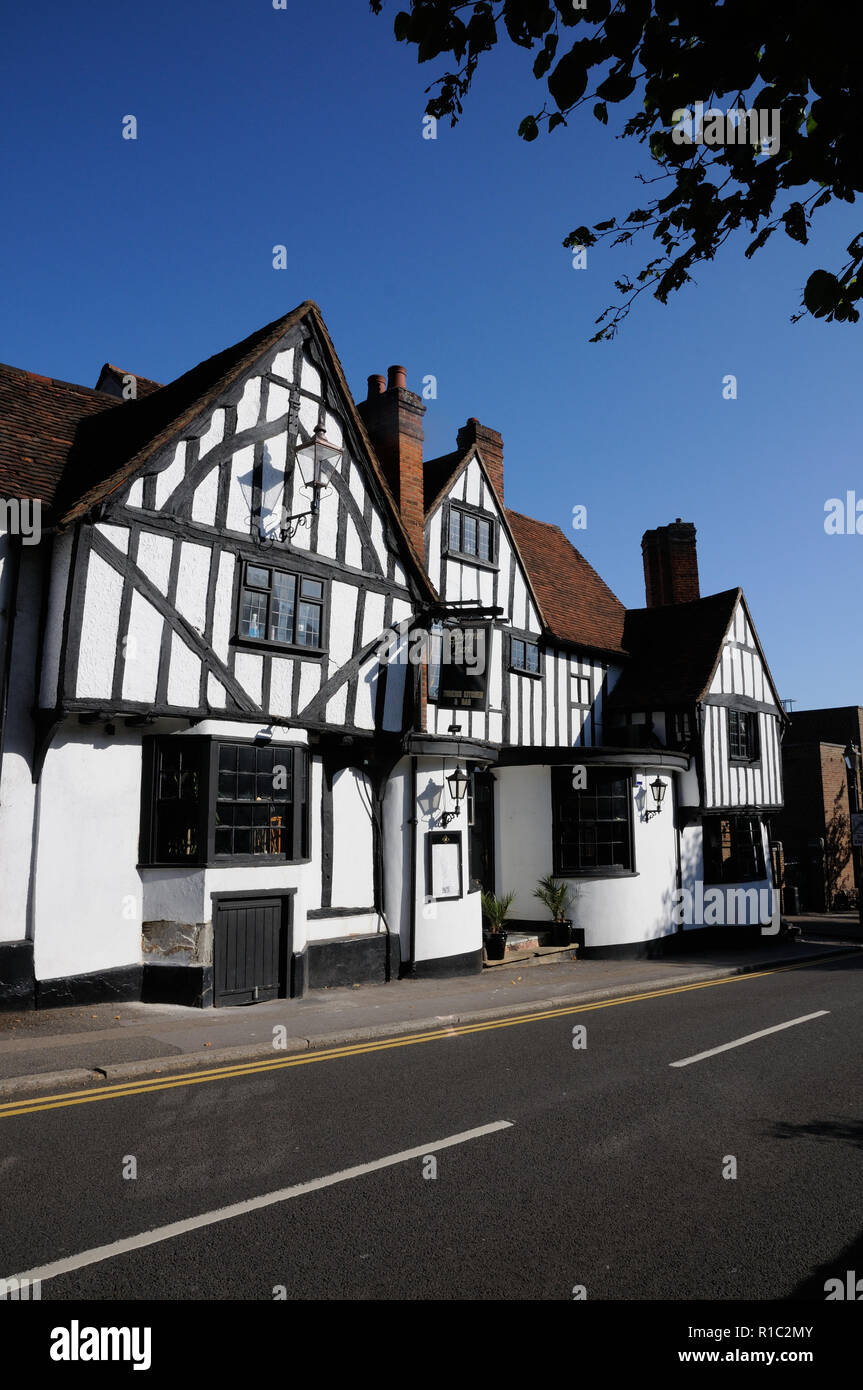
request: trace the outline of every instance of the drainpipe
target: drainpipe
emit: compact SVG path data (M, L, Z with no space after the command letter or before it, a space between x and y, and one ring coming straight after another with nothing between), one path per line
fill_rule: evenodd
M416 979L416 919L417 905L416 901L417 881L416 857L417 851L417 760L416 755L411 755L410 793L410 816L408 822L410 826L410 905L408 978Z
M681 829L679 811L679 793L676 775L672 772L670 776L672 795L673 831L675 847L676 867L676 881L678 892L678 902L680 902L680 891L682 887L681 838ZM682 932L686 924L681 921L677 926L677 931Z

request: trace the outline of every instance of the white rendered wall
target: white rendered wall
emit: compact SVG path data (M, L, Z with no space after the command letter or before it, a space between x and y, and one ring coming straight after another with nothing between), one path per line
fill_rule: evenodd
M371 802L372 788L367 778L355 768L346 768L334 774L332 789L333 840L332 907L354 907L371 906L374 898L373 862L373 828ZM354 918L346 918L344 934L353 933L355 926Z
M676 856L669 776L661 775L668 788L663 812L646 822L641 816L647 782L656 774L637 774L633 777L632 810L636 875L570 880L579 892L570 909L574 927L585 929L585 947L634 944L654 939L674 931L673 913L676 902ZM538 878L553 872L551 782L550 767L499 768L495 774L497 786L496 853L498 892L518 891L510 913L515 919L548 923L548 915L541 903L532 896ZM647 808L653 805L648 793Z
M22 940L30 934L28 926L35 791L31 773L35 734L31 711L35 701L35 676L42 587L42 547L20 547L21 562L16 599L16 612L8 691L3 759L0 780L0 940ZM16 560L9 558L8 537L0 537L0 556L4 557L0 580L0 607L8 613L2 630L3 644L0 661L4 660Z
M395 767L388 780L385 792L383 815L384 905L389 930L399 935L402 961L408 960L410 945L410 813L410 758L404 758Z
M47 753L40 785L34 895L35 971L38 980L82 974L138 963L141 958L141 880L137 869L141 766L140 734L127 731L119 723L114 737L69 723L56 735Z
M417 963L479 951L482 946L482 929L480 892L467 893L469 878L469 853L466 814L464 807L458 819L447 827L450 832L461 835L462 853L462 897L449 900L435 900L430 897L430 885L427 880L427 833L441 830L440 812L451 809L449 791L445 782L445 774L452 771L452 760L447 760L446 767L440 758L419 757L417 761L416 842L415 946ZM437 813L430 811L430 796L438 789L441 793L441 802Z
M42 708L53 708L59 703L58 692L58 680L64 625L66 591L73 546L73 531L54 537L51 555L51 574L42 666L41 690L39 703ZM0 607L6 606L0 598Z

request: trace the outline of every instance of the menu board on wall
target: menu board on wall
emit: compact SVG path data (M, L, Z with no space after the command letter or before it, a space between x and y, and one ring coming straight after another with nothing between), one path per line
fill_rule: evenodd
M455 899L462 897L462 845L460 832L430 832L427 837L428 843L428 880L427 889L429 897L436 900Z

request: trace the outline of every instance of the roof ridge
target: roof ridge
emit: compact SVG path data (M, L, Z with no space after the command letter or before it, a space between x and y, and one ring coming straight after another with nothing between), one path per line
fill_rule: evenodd
M11 364L0 362L0 371L19 376L57 388L63 388L84 393L89 396L103 398L106 393L80 383L73 382L53 377Z

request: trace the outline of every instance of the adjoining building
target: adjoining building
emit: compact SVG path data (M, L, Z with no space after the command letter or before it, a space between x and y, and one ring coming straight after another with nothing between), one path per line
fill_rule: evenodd
M863 745L863 707L855 706L793 711L783 746L783 772L786 790L785 807L776 820L776 836L782 844L784 863L784 911L816 913L847 909L859 904L863 880L863 854L852 845L851 816L863 810L863 784L861 780L861 749Z

